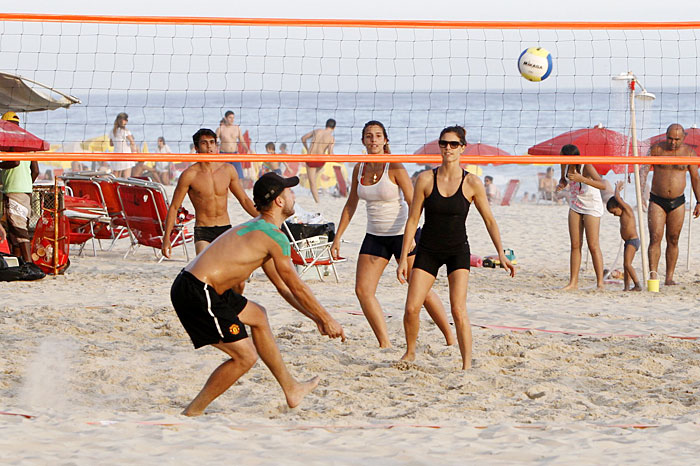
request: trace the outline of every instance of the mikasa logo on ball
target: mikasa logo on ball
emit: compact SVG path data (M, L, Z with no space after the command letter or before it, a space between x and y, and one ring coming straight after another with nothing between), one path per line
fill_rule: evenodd
M530 47L522 52L518 60L518 68L521 75L526 79L530 81L537 82L544 80L551 74L553 66L551 53L545 49L540 47Z

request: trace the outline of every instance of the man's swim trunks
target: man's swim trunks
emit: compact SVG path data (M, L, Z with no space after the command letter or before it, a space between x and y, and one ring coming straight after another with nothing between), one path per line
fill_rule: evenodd
M4 196L4 210L6 213L8 225L7 233L10 244L17 245L20 243L26 243L30 241L29 229L29 218L31 214L31 194L23 193L6 193Z
M222 234L231 229L231 225L224 225L222 226L195 226L194 231L194 241L205 241L211 243Z
M673 199L669 199L659 196L655 195L654 193L650 193L650 202L653 202L662 207L667 214L681 206L685 205L685 194Z
M248 337L244 324L239 320L238 315L245 307L248 302L246 298L229 289L219 296L211 286L202 282L189 272L182 270L176 278L171 288L171 300L177 314L183 326L190 337L195 348L222 342L228 343L238 341Z
M634 239L625 240L624 245L625 249L627 246L627 245L631 245L636 249L634 250L638 250L641 244L639 238L632 238Z

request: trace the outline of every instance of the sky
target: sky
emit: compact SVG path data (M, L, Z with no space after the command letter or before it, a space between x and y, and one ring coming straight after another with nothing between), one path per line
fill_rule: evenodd
M271 0L244 2L237 0L200 0L195 2L164 0L128 0L110 1L100 0L89 2L82 0L34 0L26 2L3 1L2 9L9 13L86 14L199 16L305 18L388 19L473 20L544 21L679 21L700 20L700 2L684 2L671 9L665 2L646 0L631 2L603 0L572 1L568 0L540 0L533 2L518 0L494 0L487 2L469 2L462 0L433 0L426 2L411 0L396 1L354 0L345 2L334 0L323 2L315 0L308 1Z

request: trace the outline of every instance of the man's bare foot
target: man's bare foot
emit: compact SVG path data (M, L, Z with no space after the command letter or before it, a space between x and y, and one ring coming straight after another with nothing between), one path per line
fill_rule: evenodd
M630 288L629 290L632 291L641 291L642 289L640 285L641 284L635 284L635 286Z
M604 290L605 288L604 283L603 285L602 283L597 285L597 290Z
M294 388L291 389L289 393L285 393L287 403L290 408L294 408L298 406L306 395L315 389L318 385L321 379L317 376L304 382L297 383Z
M400 359L400 360L405 361L415 361L415 353L406 351L406 352Z
M671 279L672 280L667 280L664 282L665 286L673 286L678 284L673 280Z
M578 290L578 284L576 283L569 283L569 284L561 289L564 291Z

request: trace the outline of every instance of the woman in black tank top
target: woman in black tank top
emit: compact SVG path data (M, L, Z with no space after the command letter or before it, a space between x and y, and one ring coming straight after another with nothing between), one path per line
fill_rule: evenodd
M470 251L466 231L466 218L472 203L479 211L499 256L500 263L513 277L515 272L513 266L503 253L499 230L490 208L483 183L479 178L461 169L459 162L466 145L466 131L460 126L447 127L441 132L439 142L443 163L436 169L421 174L417 180L404 235L404 243L397 273L400 282L405 283L407 276L407 249L410 245L410 241L417 228L421 213L425 208L425 221L409 283L404 316L404 326L407 344L406 352L401 359L411 361L415 360L416 344L419 328L419 315L421 307L436 278L438 270L442 265L447 265L451 309L462 358L462 369L471 368L472 336L466 305L470 258Z

